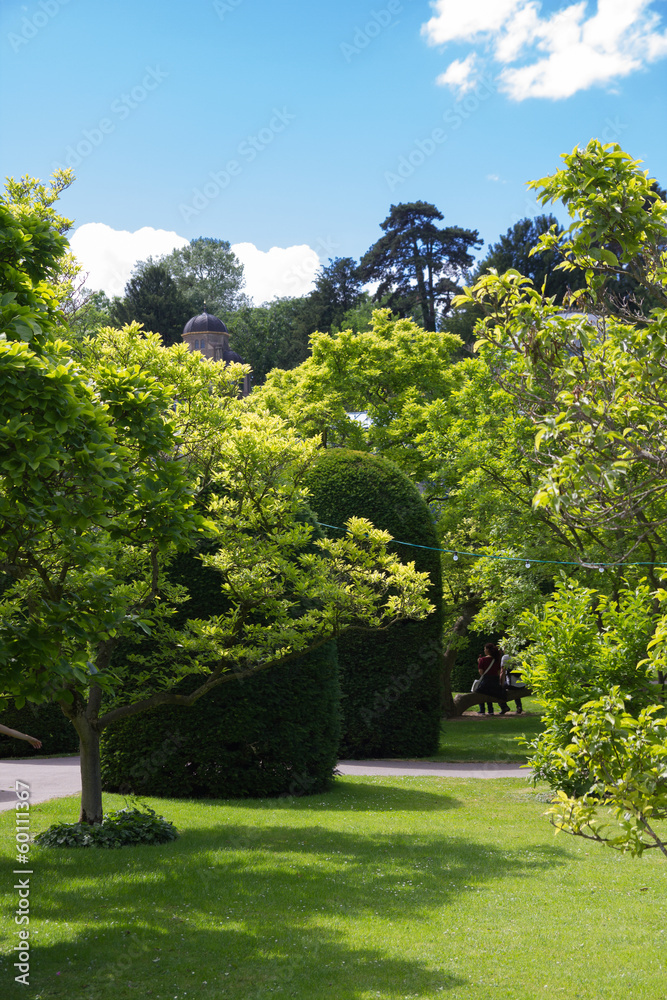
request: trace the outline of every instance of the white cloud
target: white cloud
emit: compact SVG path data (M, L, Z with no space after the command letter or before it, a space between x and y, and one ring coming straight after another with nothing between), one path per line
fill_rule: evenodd
M87 286L92 289L103 289L109 296L121 295L134 267L138 261L168 253L175 248L187 245L189 241L176 233L144 227L134 232L115 230L104 223L87 223L77 228L70 240L72 251L88 273ZM267 252L262 251L249 242L232 245L232 249L244 266L246 294L258 305L277 296L301 296L312 289L315 275L321 264L318 254L306 244L285 248L273 247Z
M173 249L187 245L188 240L174 232L145 227L133 232L115 230L103 223L86 223L77 228L69 241L72 251L88 273L87 286L95 290L104 290L109 296L121 295L135 265L139 261L169 253Z
M436 82L441 85L448 85L456 89L459 97L461 97L474 88L478 80L477 63L477 57L475 52L469 54L465 60L456 60L450 64L447 70L438 77Z
M288 296L292 297L304 295L312 289L315 275L321 264L318 254L309 245L298 245L285 248L273 247L268 251L261 251L251 243L232 244L232 249L244 266L246 282L245 290L257 305L277 297Z
M524 5L523 0L467 0L463 3L458 0L435 0L431 5L437 14L421 27L430 44L444 44L451 41L471 41L480 35L498 31L517 8Z
M468 0L464 6L456 0L433 0L435 15L421 28L429 44L438 45L454 42L474 44L475 48L464 60L455 59L436 81L459 90L468 83L462 68L480 64L482 55L499 66L498 87L517 102L531 97L562 99L597 85L609 86L616 80L626 76L667 55L667 34L654 8L655 0L598 0L594 6L586 0L575 3L561 3L559 9L547 16L542 16L542 3L537 0Z

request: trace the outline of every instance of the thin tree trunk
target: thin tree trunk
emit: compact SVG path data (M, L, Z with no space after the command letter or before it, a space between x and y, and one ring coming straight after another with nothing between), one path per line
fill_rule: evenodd
M85 715L80 713L72 720L80 740L80 762L82 789L81 798L81 806L79 822L94 825L102 823L103 817L100 752L100 735Z
M451 678L453 669L456 662L458 651L458 645L457 640L465 634L472 620L482 606L482 601L478 598L472 598L462 605L460 614L449 635L449 642L443 654L443 668L441 678L441 710L444 716L450 717L458 714L454 701L451 688Z

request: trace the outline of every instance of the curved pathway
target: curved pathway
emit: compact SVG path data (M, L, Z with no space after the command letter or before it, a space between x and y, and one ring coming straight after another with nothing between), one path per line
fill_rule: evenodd
M30 802L34 804L53 799L81 793L81 782L78 756L71 757L0 760L0 811L14 808L16 802L15 783L18 780L30 788ZM450 763L415 760L384 760L340 761L336 772L342 775L464 777L473 778L528 777L530 771L517 765L492 762Z
M348 775L464 777L472 778L529 777L530 769L514 764L491 762L464 762L454 763L417 760L401 760L381 759L383 760L347 761L340 761L336 770L341 774Z

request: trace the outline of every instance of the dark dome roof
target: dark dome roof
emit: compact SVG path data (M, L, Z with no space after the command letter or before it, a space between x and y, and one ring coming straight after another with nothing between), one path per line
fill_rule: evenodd
M229 333L225 324L215 316L207 312L203 312L191 318L186 324L183 330L184 335L192 333Z

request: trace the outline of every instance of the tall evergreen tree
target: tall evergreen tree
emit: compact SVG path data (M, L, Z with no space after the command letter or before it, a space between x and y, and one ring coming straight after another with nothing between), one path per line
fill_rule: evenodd
M375 297L377 301L385 301L393 311L402 316L413 316L420 321L426 330L435 331L441 316L449 311L452 299L460 290L459 283L474 262L469 250L481 247L482 243L476 230L469 230L454 226L439 228L436 224L445 217L434 205L423 201L391 205L389 216L380 224L385 233L362 257L359 268L359 276L363 282L379 281Z
M125 294L123 298L116 298L111 305L110 314L112 324L122 326L133 321L142 323L146 330L159 334L165 347L180 342L183 328L191 314L191 306L186 297L180 292L165 263L150 260L138 264L132 277L125 286Z

